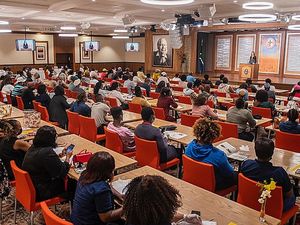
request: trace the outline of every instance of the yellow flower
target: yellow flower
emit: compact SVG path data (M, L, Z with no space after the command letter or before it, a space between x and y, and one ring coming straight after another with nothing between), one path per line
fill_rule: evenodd
M269 185L270 185L270 190L275 190L276 188L276 182L272 180Z

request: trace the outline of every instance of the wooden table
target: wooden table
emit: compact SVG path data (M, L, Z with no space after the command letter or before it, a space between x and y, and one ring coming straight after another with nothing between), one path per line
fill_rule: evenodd
M274 166L280 166L284 168L289 174L290 175L294 177L300 178L300 175L296 175L294 172L290 171L290 169L300 164L300 153L295 153L290 151L277 148L276 147L271 161L272 162ZM230 138L217 142L212 145L217 146L221 143L227 142L231 145L235 147L241 155L247 156L248 159L256 159L256 156L254 146L254 142L250 142L242 140L235 138ZM245 145L249 146L249 152L241 151L240 150L241 145ZM230 156L227 157L230 158Z
M15 107L12 107L12 111L11 115L5 116L4 117L0 116L0 119L13 119L20 118L24 117L24 112L21 110Z
M128 111L123 110L123 123L127 123L137 121L141 121L142 119L141 114L135 113ZM106 120L112 122L113 120L112 116L110 115L108 116L106 116Z
M259 212L237 203L228 199L224 197L219 196L215 194L181 180L162 172L147 166L125 173L115 177L115 180L120 179L132 179L139 176L148 175L158 175L164 177L172 185L177 189L178 189L182 197L182 201L183 205L178 211L184 214L189 214L192 210L196 210L201 212L201 216L203 220L212 220L216 221L218 225L227 225L231 222L235 223L239 225L261 225L258 218L260 214ZM274 225L280 224L279 220L269 216L266 216L267 224Z
M178 107L173 109L174 110L178 112L182 112L181 113L185 112L192 111L192 105L190 104L177 103L178 105ZM147 101L152 105L150 106L157 107L157 103L158 99L154 99Z
M122 155L114 151L108 149L102 146L92 142L88 140L73 134L72 135L68 135L60 137L58 137L57 142L59 146L67 146L70 144L74 144L75 146L73 151L73 155L74 155L85 149L86 149L90 152L95 153L95 152L104 151L109 153L114 157L115 161L115 170L116 174L119 174L136 168L137 164L137 161L128 157ZM79 179L80 175L81 174L76 173L74 169L72 167L69 172L69 176L77 180Z
M19 118L15 119L17 120L21 123L23 130L22 134L26 135L26 137L21 140L23 140L28 141L33 140L36 132L40 127L47 125L48 126L54 127L56 131L58 136L61 136L69 134L69 132L68 131L61 128L53 125L45 121L41 120L39 127L39 128L28 128L26 131L24 128L24 118Z

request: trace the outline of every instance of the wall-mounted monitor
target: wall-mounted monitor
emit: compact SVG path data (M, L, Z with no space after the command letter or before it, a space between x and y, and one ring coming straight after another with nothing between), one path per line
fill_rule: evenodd
M140 44L136 42L127 42L125 48L126 52L138 52L140 51L139 47L140 49Z
M31 39L17 39L16 42L16 50L19 51L34 51L36 46L36 44L35 40Z
M85 41L84 44L85 51L100 51L100 42L98 41Z

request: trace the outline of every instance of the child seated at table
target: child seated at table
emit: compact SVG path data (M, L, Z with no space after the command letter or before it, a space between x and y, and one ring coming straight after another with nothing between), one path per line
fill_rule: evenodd
M299 118L299 112L295 109L290 109L287 114L288 120L289 121L284 121L280 122L279 127L280 131L293 134L300 134L300 125L297 121Z
M293 192L293 188L288 175L286 171L282 167L274 166L270 161L272 158L274 151L274 142L266 137L259 139L255 142L255 152L258 159L252 160L246 160L241 166L241 172L245 176L255 181L263 182L265 181L270 182L271 177L275 181L277 186L281 186L283 194L284 205L283 212L288 210L295 205L295 196Z
M107 129L114 132L118 134L123 144L123 151L126 152L130 152L135 151L135 147L134 134L127 128L123 126L122 127L123 115L122 108L120 107L114 107L110 109L110 114L111 114L113 118L113 122L110 122L107 127Z

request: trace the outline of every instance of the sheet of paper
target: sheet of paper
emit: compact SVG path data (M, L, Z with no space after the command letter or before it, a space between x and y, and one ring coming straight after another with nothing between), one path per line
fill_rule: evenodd
M53 149L57 155L61 154L64 148L62 147L55 147L57 148L53 148Z
M174 131L165 131L164 134L169 137L173 139L179 139L183 138L187 136L186 134Z
M127 185L131 182L131 179L124 180L120 179L117 180L113 182L112 183L113 188L119 193L123 195L125 194L126 190L127 189L125 189Z
M213 221L202 221L202 225L217 225L217 222Z

